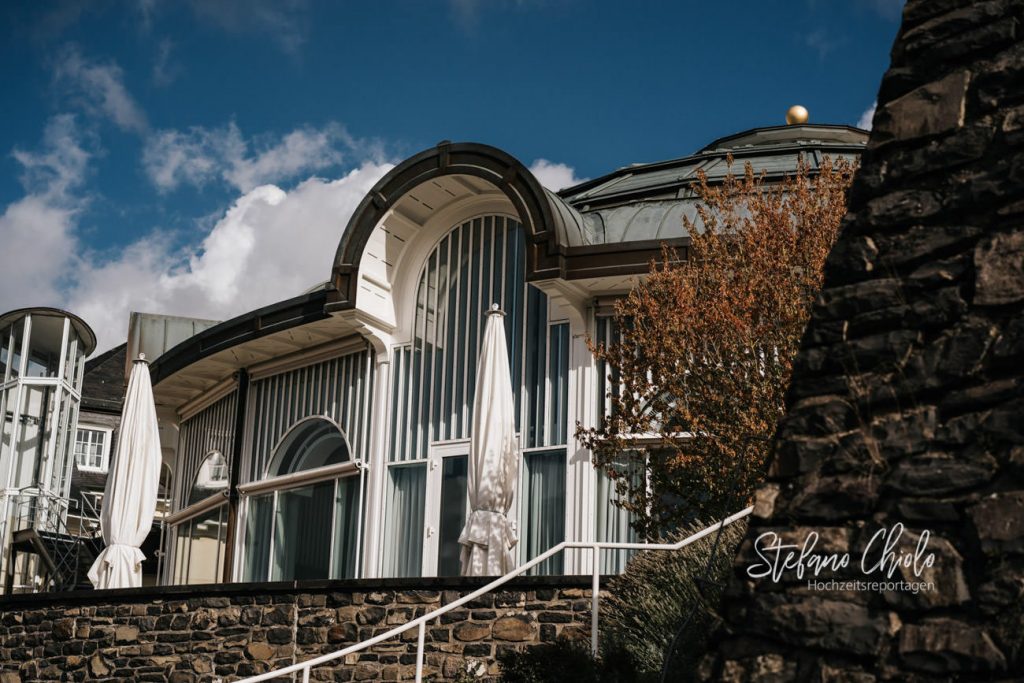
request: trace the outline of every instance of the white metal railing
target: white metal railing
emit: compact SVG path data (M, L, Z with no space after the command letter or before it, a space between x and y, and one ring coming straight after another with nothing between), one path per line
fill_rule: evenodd
M344 657L395 637L414 628L418 628L415 683L422 683L425 636L426 626L428 622L473 600L503 585L514 578L520 576L557 553L567 549L592 550L591 650L596 657L598 650L598 629L600 574L600 552L604 550L671 551L683 548L749 515L753 509L752 505L676 543L658 543L562 542L503 576L452 602L383 633L343 649L249 678L242 679L237 683L254 683L271 680L293 673L302 672L302 683L309 683L311 670L315 667Z

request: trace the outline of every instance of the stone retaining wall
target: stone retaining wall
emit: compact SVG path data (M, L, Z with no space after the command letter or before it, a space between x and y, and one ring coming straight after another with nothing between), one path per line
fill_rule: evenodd
M472 579L419 579L221 586L105 591L13 597L0 600L0 683L70 680L205 682L250 676L340 649L383 632L467 594L485 582ZM491 680L498 671L494 657L504 650L567 638L589 638L590 600L589 577L535 577L507 584L506 590L487 595L437 619L426 629L426 673L430 680ZM351 657L336 665L315 670L313 680L356 681L393 681L414 679L417 635L415 628L398 638ZM466 678L467 669L480 675Z

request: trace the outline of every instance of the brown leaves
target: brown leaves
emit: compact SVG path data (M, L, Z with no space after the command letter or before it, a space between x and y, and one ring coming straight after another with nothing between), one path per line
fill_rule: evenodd
M619 343L591 347L617 384L610 394L611 411L596 429L577 429L577 437L594 452L596 464L610 472L625 459L649 458L648 473L655 495L649 496L647 483L626 482L630 499L622 504L640 516L639 529L648 536L699 517L707 520L730 514L746 504L763 473L764 463L777 421L782 415L793 362L814 299L822 284L824 264L846 210L845 196L855 168L849 163L824 161L815 173L801 160L796 174L772 185L746 165L743 175L731 176L719 185L710 185L700 172L694 189L701 200L696 221L684 220L692 239L687 263L666 247L645 281L616 304L614 322L621 332ZM656 443L639 450L630 435L656 435Z

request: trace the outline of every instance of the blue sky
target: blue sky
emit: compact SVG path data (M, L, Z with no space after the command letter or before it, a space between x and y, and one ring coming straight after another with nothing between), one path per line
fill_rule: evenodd
M394 163L443 139L480 141L501 147L535 169L543 182L555 188L632 163L684 156L717 137L757 126L780 124L789 104L804 104L815 122L856 124L872 104L898 24L902 0L812 0L711 2L587 2L583 0L416 0L328 2L309 0L177 0L25 2L0 7L0 81L4 94L0 157L0 310L35 304L72 308L96 328L105 347L124 339L129 309L223 318L300 292L326 277L339 233L364 192Z

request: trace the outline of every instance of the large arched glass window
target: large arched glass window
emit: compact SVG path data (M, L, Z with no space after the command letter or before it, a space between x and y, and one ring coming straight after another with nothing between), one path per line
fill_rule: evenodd
M358 528L361 488L360 470L352 460L347 440L336 424L325 418L314 417L301 421L284 436L273 453L266 479L239 488L249 499L247 507L245 577L248 581L348 578L355 576L358 556Z

